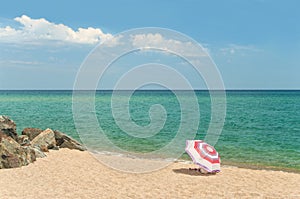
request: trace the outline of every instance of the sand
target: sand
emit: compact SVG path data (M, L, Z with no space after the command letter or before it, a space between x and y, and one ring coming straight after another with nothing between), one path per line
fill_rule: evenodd
M141 174L137 174L121 172L110 168L102 164L87 152L83 152L66 149L62 149L58 151L51 151L46 158L39 159L34 163L24 167L13 169L4 169L0 170L0 199L13 198L300 198L300 174L279 171L261 170L255 170L224 166L222 168L222 172L211 176L205 176L201 175L195 171L190 171L188 167L194 167L196 165L180 163L174 163L163 169L157 171ZM106 158L112 158L112 156L106 156Z

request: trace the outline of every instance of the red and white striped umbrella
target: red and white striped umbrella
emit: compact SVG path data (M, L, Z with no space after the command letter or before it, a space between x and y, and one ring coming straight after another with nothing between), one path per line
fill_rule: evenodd
M202 168L208 172L220 172L220 157L218 153L213 146L210 145L201 140L187 140L186 143L186 151L192 159L194 163L198 165Z

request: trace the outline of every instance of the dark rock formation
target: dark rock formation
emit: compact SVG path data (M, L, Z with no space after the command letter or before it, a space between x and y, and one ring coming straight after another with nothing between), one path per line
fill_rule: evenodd
M60 148L64 148L75 149L82 151L85 151L86 149L83 145L78 142L65 134L57 130L54 131L56 143Z
M0 169L5 168L12 168L24 166L35 161L37 157L38 158L42 158L47 156L44 152L49 152L49 149L59 150L59 148L63 148L76 149L82 151L86 150L85 147L75 140L61 132L56 130L54 132L50 129L43 130L36 128L26 128L22 131L22 135L18 136L16 132L16 124L10 119L6 116L0 116Z
M20 146L12 137L8 136L4 132L0 131L0 168L12 168L24 166L36 160L35 152L32 148L28 146L24 147Z
M36 158L42 158L46 157L46 154L40 150L41 149L37 147L33 147L33 149L35 152Z
M22 135L24 135L28 136L29 140L31 141L43 131L42 129L36 128L25 128L24 130L23 128Z
M51 149L56 146L55 134L54 133L51 129L47 128L49 129L47 129L43 131L38 135L31 141L31 145L34 147L39 147L40 149L44 149L44 152L46 152L45 148L50 149Z
M49 152L49 150L47 146L43 145L42 145L39 147L42 152Z
M5 116L0 116L0 130L5 134L11 137L16 141L17 141L18 136L16 130L16 125L13 120L12 121L9 117Z
M18 143L22 146L29 146L30 145L30 141L27 135L20 135L22 136L18 136Z

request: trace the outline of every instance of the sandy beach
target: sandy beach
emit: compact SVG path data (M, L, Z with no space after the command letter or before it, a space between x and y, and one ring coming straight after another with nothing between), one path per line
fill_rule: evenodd
M46 158L39 159L32 164L20 168L0 170L0 198L300 198L300 174L278 171L245 169L227 166L222 166L222 172L211 176L204 176L194 171L188 169L195 166L191 164L181 163L174 163L163 169L149 173L137 174L121 172L110 168L100 163L91 155L87 152L66 149L62 149L58 151L51 151ZM106 158L116 158L107 156Z

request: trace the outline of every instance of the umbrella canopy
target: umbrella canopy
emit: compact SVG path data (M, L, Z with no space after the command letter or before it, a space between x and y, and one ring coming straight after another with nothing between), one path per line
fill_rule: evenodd
M186 151L192 159L194 163L198 165L202 168L208 172L220 172L220 157L218 153L213 146L210 145L201 140L187 140L186 143Z

